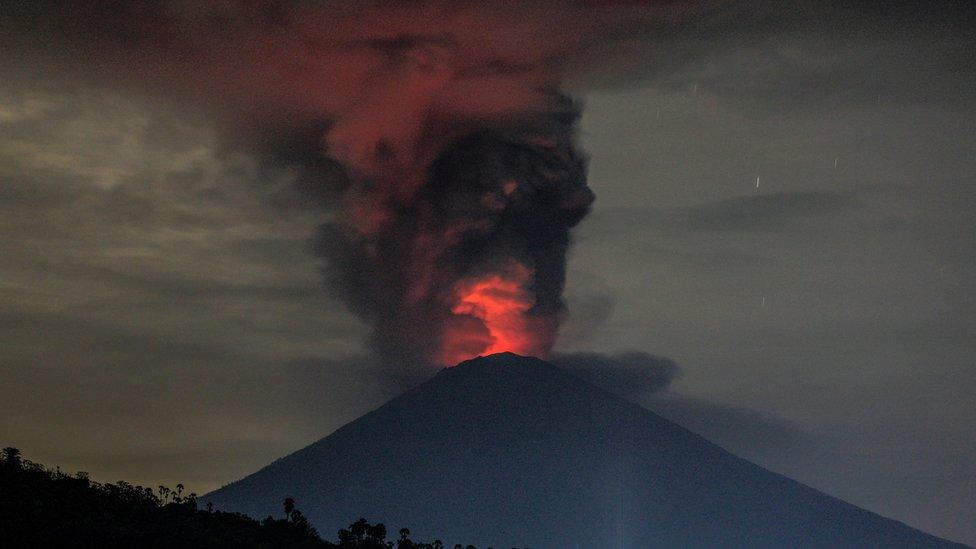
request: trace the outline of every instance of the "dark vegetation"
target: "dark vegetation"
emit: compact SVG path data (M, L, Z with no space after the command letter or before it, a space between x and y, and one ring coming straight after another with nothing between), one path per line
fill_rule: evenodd
M399 529L397 540L387 540L387 529L382 523L372 524L363 518L338 532L337 542L324 541L289 497L283 500L283 518L267 517L259 522L243 514L215 511L209 503L201 506L195 493L186 494L181 484L174 490L164 486L155 488L135 486L123 481L111 484L93 482L84 471L70 475L25 459L16 448L7 447L0 452L0 547L133 547L310 548L331 547L373 549L397 548L402 549L475 549L461 544L446 547L440 539L430 543L412 542L409 529Z

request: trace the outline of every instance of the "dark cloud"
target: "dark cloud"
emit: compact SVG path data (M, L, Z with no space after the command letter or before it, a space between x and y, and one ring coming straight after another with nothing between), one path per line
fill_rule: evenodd
M746 408L702 399L698 399L671 393L655 395L644 395L640 402L650 409L725 448L748 455L747 457L761 456L762 461L767 462L772 459L778 464L791 463L795 466L800 459L817 447L820 437L787 420Z
M623 353L606 354L587 352L555 354L551 360L560 367L609 392L636 402L721 446L749 459L780 472L801 472L822 458L826 452L839 451L839 441L810 431L794 422L749 408L680 394L668 390L672 383L682 372L673 360L647 353L631 351Z
M552 362L583 379L612 393L631 399L639 398L667 389L680 370L675 362L667 358L636 351L607 354L588 352L566 353L556 353L551 358Z
M593 197L585 182L585 164L572 146L572 113L562 125L554 119L538 133L527 126L511 134L492 132L467 137L450 146L432 165L428 181L412 199L397 206L391 220L365 234L351 233L348 226L332 224L323 227L321 250L339 276L333 281L352 310L374 324L373 343L380 354L401 364L437 362L449 366L469 356L487 352L499 342L521 353L544 356L552 345L563 305L561 297L570 230L587 212ZM461 310L467 286L485 285L489 301L504 297L524 303L526 313L499 326L491 317L491 304L473 303L471 310ZM509 338L504 330L516 329L525 343Z
M579 284L587 289L583 291L577 291L567 296L568 307L565 321L560 331L560 338L556 347L564 351L590 349L598 339L612 316L615 306L615 298L606 288L599 288L599 281L583 273L572 273L572 276L585 277L589 279L589 284Z

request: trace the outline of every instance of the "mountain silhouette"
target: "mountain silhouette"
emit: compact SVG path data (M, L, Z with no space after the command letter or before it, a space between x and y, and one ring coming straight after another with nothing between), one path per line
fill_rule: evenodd
M455 539L483 547L579 548L710 547L913 547L962 547L844 502L744 460L652 412L591 385L542 360L505 353L470 360L444 370L426 382L312 444L202 498L220 508L260 517L278 513L284 496L297 499L308 519L323 533L334 532L359 516L409 528L420 538L434 533L452 547Z

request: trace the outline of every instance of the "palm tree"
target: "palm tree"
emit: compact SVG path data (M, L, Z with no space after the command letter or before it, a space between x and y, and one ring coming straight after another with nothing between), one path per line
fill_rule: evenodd
M22 457L19 449L12 447L5 447L2 451L2 463L14 469L19 469L22 464Z

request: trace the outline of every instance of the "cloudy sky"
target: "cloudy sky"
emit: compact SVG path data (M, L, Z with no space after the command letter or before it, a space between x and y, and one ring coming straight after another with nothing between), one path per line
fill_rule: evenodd
M576 229L567 288L569 315L557 351L646 352L674 359L681 373L664 393L627 394L749 459L856 504L939 535L976 545L976 300L976 79L973 3L896 2L886 8L802 4L785 10L760 1L745 5L760 13L745 30L707 34L688 61L662 70L567 85L584 103L580 140L590 157L590 184L597 196L593 213ZM334 430L396 394L367 354L366 329L321 283L324 266L312 252L312 237L327 215L309 200L289 169L270 169L255 155L231 143L210 117L186 106L15 58L0 63L0 444L18 446L33 460L89 471L95 479L151 484L182 482L201 493L235 479Z

